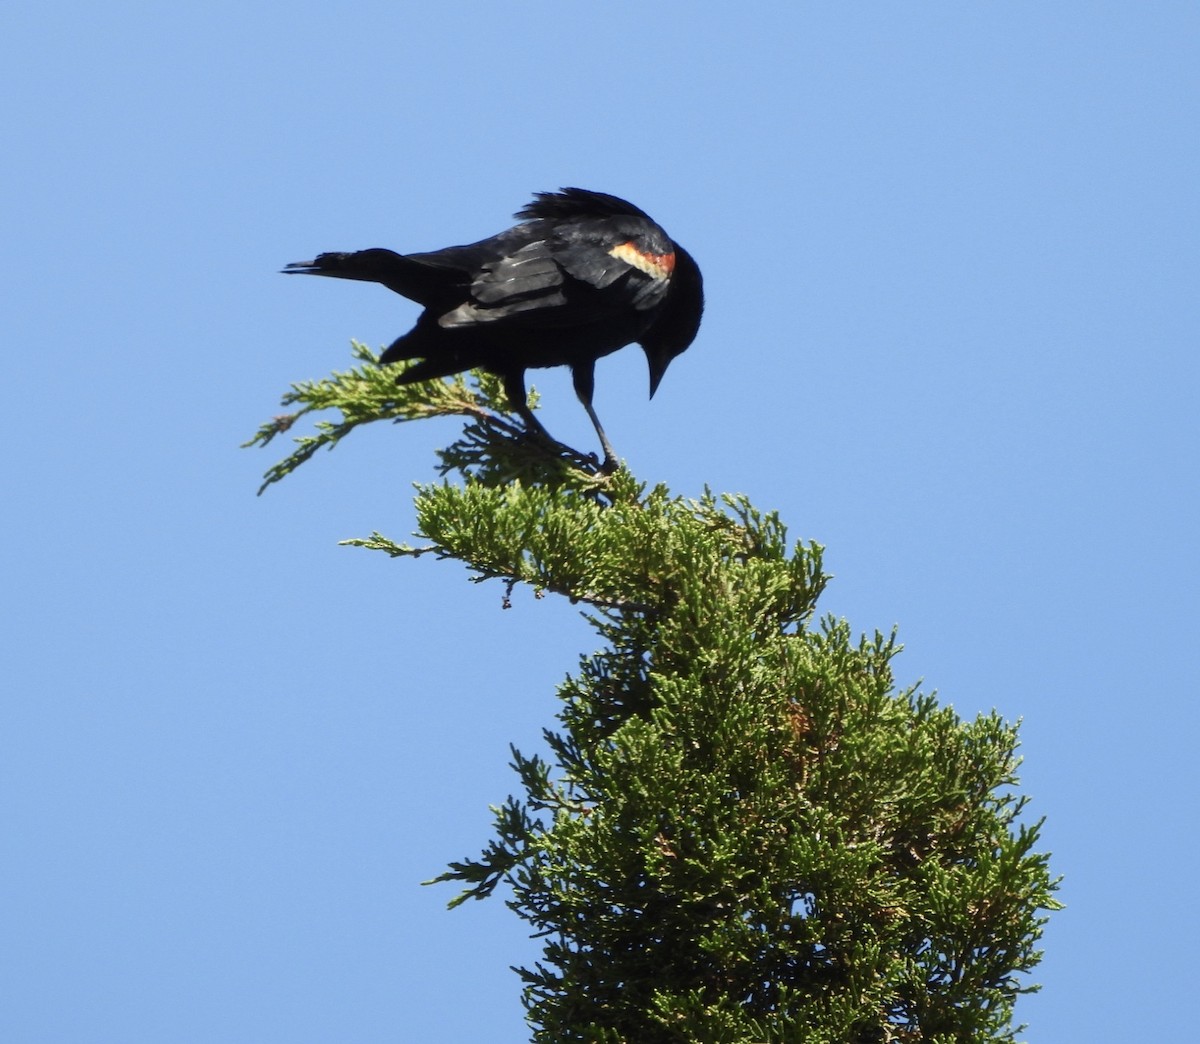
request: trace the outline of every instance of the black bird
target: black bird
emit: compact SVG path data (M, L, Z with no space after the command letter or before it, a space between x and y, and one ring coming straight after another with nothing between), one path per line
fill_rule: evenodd
M595 360L636 340L647 355L652 397L672 359L693 343L703 311L702 276L693 258L641 210L618 196L567 187L557 193L540 193L515 215L521 222L509 230L473 244L406 255L383 249L321 254L311 261L289 264L283 271L376 282L425 307L414 328L393 342L380 357L383 364L410 359L421 360L403 372L396 383L409 384L480 367L503 378L506 395L529 429L549 437L528 406L525 382L526 369L564 365L571 367L574 387L595 428L605 454L605 470L616 467L616 457L592 405Z

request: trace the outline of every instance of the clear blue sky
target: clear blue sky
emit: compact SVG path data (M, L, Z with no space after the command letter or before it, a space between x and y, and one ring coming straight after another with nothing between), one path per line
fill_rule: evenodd
M450 421L363 431L256 500L259 474L283 452L239 450L290 383L346 366L352 336L379 347L408 328L416 309L378 287L280 277L279 266L332 248L430 249L498 232L532 191L576 184L624 195L650 211L703 265L711 304L701 336L647 403L645 361L634 348L599 365L597 407L616 446L640 477L692 496L707 483L780 511L795 537L822 541L835 578L823 605L861 631L901 627L900 681L921 679L967 717L992 708L1023 723L1024 777L1069 905L1049 926L1042 993L1021 1003L1030 1042L1179 1040L1195 985L1196 799L1200 278L1200 7L1191 2L792 3L140 4L9 3L0 40L6 442L3 475L0 1039L17 1042L526 1041L514 965L539 952L499 899L446 912L451 889L418 884L487 841L488 807L515 789L506 747L534 748L557 708L553 687L597 641L567 603L522 597L502 612L500 586L472 586L455 563L395 562L336 542L377 529L401 539L412 529L411 482L434 477L432 450L455 434ZM551 431L590 448L592 433L563 373L537 375Z

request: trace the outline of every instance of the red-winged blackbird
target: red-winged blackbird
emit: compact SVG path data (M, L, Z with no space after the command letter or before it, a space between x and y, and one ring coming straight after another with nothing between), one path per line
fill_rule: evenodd
M522 223L487 240L432 252L402 255L386 249L321 254L312 261L290 264L283 271L377 282L425 307L413 329L393 342L381 356L381 363L420 359L397 379L399 384L410 384L479 367L502 377L507 397L530 429L547 434L528 407L524 376L527 368L570 366L574 387L596 430L605 454L605 468L615 467L616 457L592 405L595 360L635 341L642 346L649 364L651 397L672 359L693 343L703 311L702 277L694 259L641 210L616 196L569 187L557 193L540 193L516 215Z

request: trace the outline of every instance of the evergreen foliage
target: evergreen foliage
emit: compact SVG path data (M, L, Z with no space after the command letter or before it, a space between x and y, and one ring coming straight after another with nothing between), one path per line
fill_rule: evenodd
M267 473L264 488L365 422L453 413L469 418L462 437L440 453L444 481L420 486L416 502L422 546L395 543L380 534L349 542L402 557L429 553L465 562L477 580L496 579L562 595L583 606L603 643L560 688L559 727L544 731L551 760L512 751L522 793L495 808L495 835L479 856L456 862L437 879L464 886L452 905L509 887L509 904L545 941L542 961L519 970L535 1042L724 1042L1011 1041L1013 1004L1037 960L1044 913L1057 908L1046 855L1035 852L1040 822L1026 822L1017 786L1017 728L993 713L966 722L931 696L895 685L895 635L855 639L846 622L815 616L825 582L819 545L790 543L777 515L758 511L742 496L683 498L639 484L626 469L605 477L594 460L560 445L528 440L503 413L499 383L483 374L402 388L357 345L361 368L293 387L284 402L301 410L265 425L251 444L265 444L303 413L332 408L341 412Z

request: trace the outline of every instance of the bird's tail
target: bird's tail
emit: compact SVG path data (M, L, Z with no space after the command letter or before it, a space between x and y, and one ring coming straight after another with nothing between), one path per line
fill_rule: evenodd
M435 292L440 282L444 282L444 276L425 263L387 249L375 248L354 252L324 252L311 261L290 263L282 270L284 274L308 274L379 283L396 293L409 299L424 304L431 293Z

